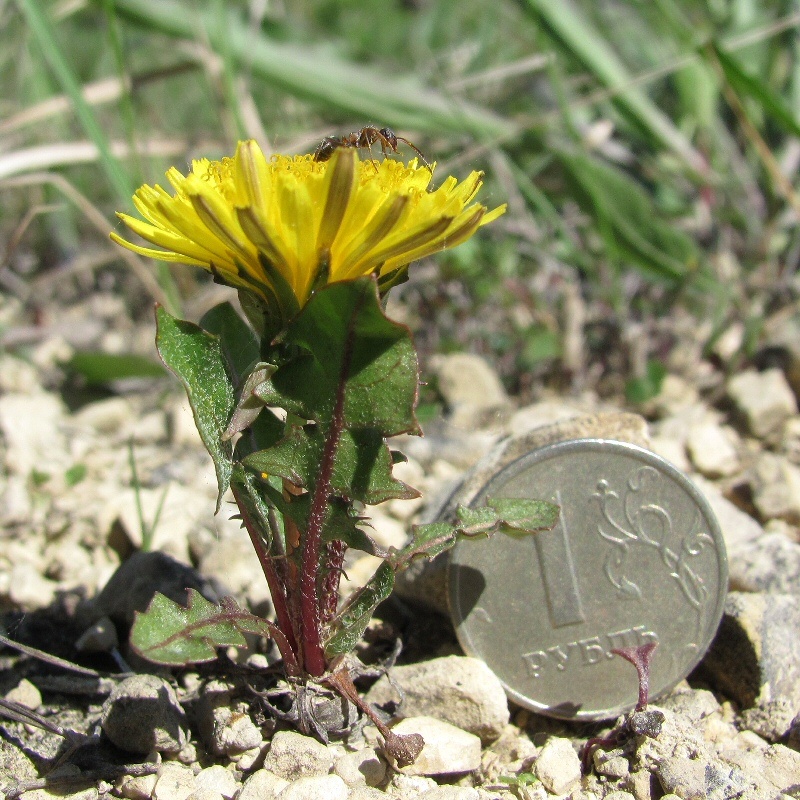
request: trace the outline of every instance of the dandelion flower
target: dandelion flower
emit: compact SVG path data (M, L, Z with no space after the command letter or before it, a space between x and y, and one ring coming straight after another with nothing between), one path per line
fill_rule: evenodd
M311 156L275 156L268 161L255 141L239 142L235 156L218 161L196 160L186 177L173 167L165 174L175 193L171 195L161 187L144 185L134 194L134 203L144 221L119 212L118 216L134 233L161 249L139 246L112 232L111 239L128 249L156 259L199 266L211 272L217 281L257 295L273 313L286 322L305 304L314 290L326 284L376 274L382 291L402 278L410 262L464 242L479 228L504 213L505 204L490 211L474 200L482 182L482 172L472 172L463 182L449 176L438 189L428 190L433 171L413 160L406 165L393 159L361 161L355 148L338 148L328 161L315 162Z

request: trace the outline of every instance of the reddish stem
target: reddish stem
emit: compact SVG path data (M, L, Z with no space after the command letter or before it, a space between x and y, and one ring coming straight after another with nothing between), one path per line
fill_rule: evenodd
M344 697L348 699L360 709L373 723L384 738L386 752L393 757L400 768L413 764L425 745L421 735L417 733L402 735L393 733L380 719L370 705L361 698L346 667L332 671L326 680L332 686Z
M321 458L319 471L314 489L302 556L301 575L301 615L303 631L303 657L306 670L313 676L318 677L324 674L326 666L320 635L321 621L318 579L323 526L327 515L331 483L337 448L344 425L344 408L347 378L352 354L354 333L351 327L345 344L334 406Z
M248 512L245 501L237 487L232 484L232 490L246 529L247 530L265 576L275 609L278 626L284 635L286 642L295 658L298 651L297 641L287 608L287 602L284 588L278 578L274 563L264 544L257 525ZM285 663L286 656L281 649ZM280 642L276 641L280 649Z
M319 471L313 496L302 556L301 577L301 615L303 632L304 658L306 670L313 676L318 677L324 674L326 665L320 638L321 619L317 580L319 567L323 525L326 515L335 455L341 433L345 391L343 379L338 386L336 402L327 437L323 449Z
M327 572L323 584L321 596L321 613L323 623L328 623L336 614L338 603L338 595L344 559L348 544L341 540L336 540L328 543L326 550Z
M657 645L656 641L651 641L637 647L614 648L610 651L633 664L637 671L639 685L638 700L635 711L644 711L647 707L649 696L649 688L650 666L653 653Z

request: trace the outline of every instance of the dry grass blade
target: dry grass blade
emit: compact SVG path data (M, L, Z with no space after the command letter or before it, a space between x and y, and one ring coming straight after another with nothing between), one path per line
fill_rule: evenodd
M100 673L92 669L86 668L38 649L16 642L1 634L0 635L0 643L18 651L52 665L59 667L84 675L92 677L100 677Z
M89 222L101 233L104 239L108 234L111 225L104 215L82 194L62 176L55 173L43 172L34 173L5 180L0 183L1 187L16 187L49 184L66 196L84 215ZM146 289L157 302L170 306L169 298L150 270L138 256L126 250L120 248L119 257L128 264Z
M47 99L26 108L0 122L0 135L6 135L26 127L72 111L72 104L70 98L65 95L58 95ZM112 103L120 99L125 90L123 82L116 78L107 78L83 86L82 95L87 104L94 106Z

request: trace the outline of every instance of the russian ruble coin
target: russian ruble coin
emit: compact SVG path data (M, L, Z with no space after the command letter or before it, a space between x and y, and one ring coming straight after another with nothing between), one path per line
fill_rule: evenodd
M611 651L657 641L650 672L650 697L668 692L697 665L713 639L721 618L727 585L727 561L721 532L708 503L688 478L663 458L636 444L608 439L585 438L551 444L526 453L498 469L468 502L477 507L488 498L550 499L561 507L559 521L552 530L525 537L497 536L481 541L458 542L447 561L447 589L451 615L464 652L484 660L501 680L510 699L527 709L559 718L586 720L612 718L633 708L639 692L634 668Z

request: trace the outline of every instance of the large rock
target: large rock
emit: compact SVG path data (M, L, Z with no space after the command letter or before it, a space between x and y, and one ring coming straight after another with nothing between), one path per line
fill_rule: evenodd
M357 751L348 753L336 761L333 771L351 787L364 786L377 786L383 781L386 771L386 763L382 760L374 749L369 747Z
M270 749L265 760L264 767L279 776L291 781L308 777L327 775L333 763L333 754L325 745L310 737L291 731L280 731L273 735Z
M758 456L750 478L754 504L763 520L782 519L792 523L800 522L800 468L781 455L765 451Z
M725 602L725 612L717 635L702 664L718 688L745 709L782 697L787 698L795 708L800 708L800 596L785 594L769 594L732 592Z
M777 434L786 420L797 412L797 404L793 393L782 371L778 369L769 369L762 372L747 370L736 375L728 381L727 392L746 419L750 431L756 436L762 438Z
M214 603L218 601L215 591L209 582L194 569L161 552L140 552L135 553L120 565L99 594L83 612L87 625L107 616L123 629L132 625L136 611L145 611L157 591L185 607L188 599L187 588L194 588Z
M291 783L277 796L277 800L348 800L349 789L342 779L336 775L323 775L299 778Z
M252 774L245 782L236 800L271 800L279 795L289 784L287 780L266 769L260 769Z
M800 594L800 543L792 540L784 533L772 528L776 523L772 523L762 537L738 551L730 566L730 589L739 591L752 592Z
M508 397L496 373L484 359L477 355L466 353L455 353L446 355L437 355L431 359L430 365L436 374L440 393L449 407L453 424L466 429L481 425L498 412L507 410L509 406Z
M401 717L429 716L437 718L480 737L483 743L494 741L500 736L509 720L509 713L507 699L500 681L483 661L471 657L450 656L410 665L392 668L391 677L403 692L403 701L398 710ZM400 700L386 675L371 688L366 697L367 701L380 705Z
M402 768L401 772L407 775L425 776L462 774L478 769L481 762L481 743L478 737L440 720L430 717L420 716L403 719L391 729L398 735L420 734L426 743L414 763Z
M569 739L554 737L549 739L542 748L535 762L535 773L550 794L562 795L576 787L581 777L581 766L580 761Z
M142 674L125 679L112 692L103 705L101 723L103 731L116 746L125 751L142 754L148 753L154 750L166 753L178 753L187 742L186 719L173 688L165 681L157 676Z

